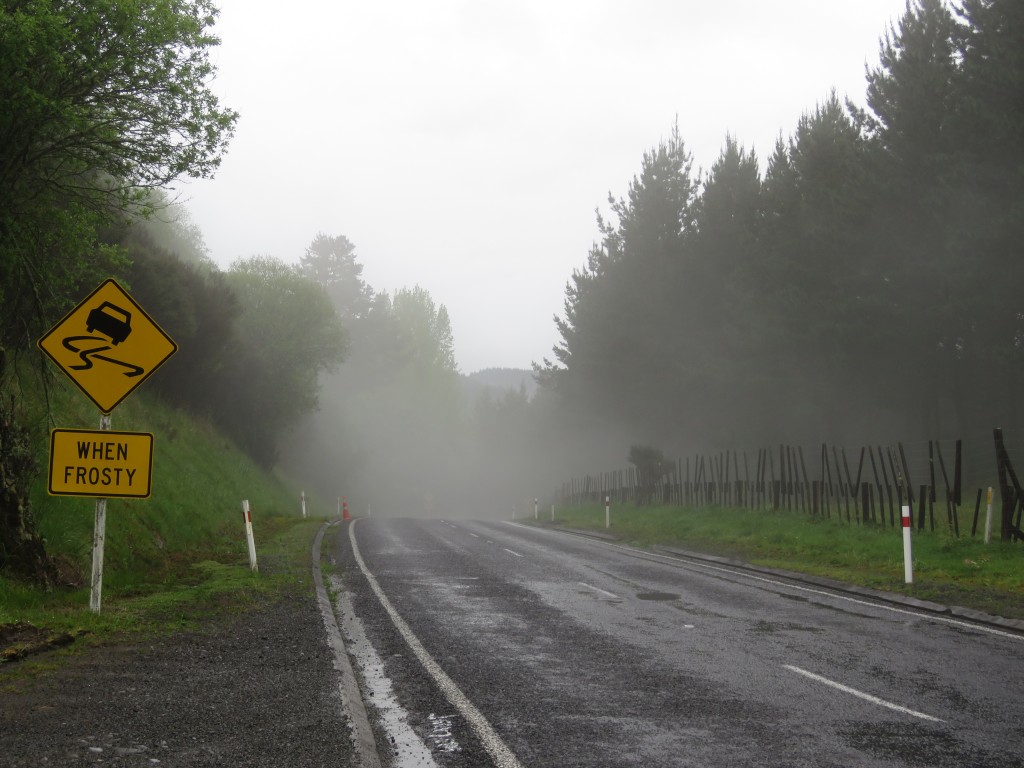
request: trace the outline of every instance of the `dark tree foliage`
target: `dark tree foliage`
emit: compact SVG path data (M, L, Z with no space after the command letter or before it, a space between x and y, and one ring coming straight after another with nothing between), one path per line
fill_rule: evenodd
M881 38L879 67L867 73L867 109L859 109L831 94L800 119L792 136L777 143L761 177L755 158L730 137L708 174L695 181L678 134L645 156L626 200L611 200L615 223L597 219L601 238L567 286L564 316L555 319L561 338L551 361L537 368L539 380L582 425L599 413L604 424L678 450L694 446L716 448L748 440L800 442L877 439L879 432L916 439L1004 422L1021 423L1018 394L1024 381L1024 55L1024 4L1016 0L967 0L951 8L939 0L911 0L902 19Z
M37 470L34 450L29 430L20 422L13 398L2 397L0 401L0 569L36 580L49 581L53 570L47 559L43 541L36 528L31 508L30 490ZM0 350L0 376L4 375L4 360Z
M903 360L912 355L927 385L905 395L922 410L921 419L938 428L942 410L950 412L956 428L963 429L982 420L1019 422L1018 397L1024 366L1021 346L1024 222L1024 9L1019 2L1003 0L970 0L952 11L937 0L917 0L881 44L881 68L868 74L869 115L864 118L877 160L872 170L880 200L878 247L892 266L890 278L900 291L900 311L897 322L904 335Z
M0 319L5 343L24 346L73 302L82 289L117 268L116 251L98 243L97 232L120 214L147 210L148 190L166 186L181 176L207 177L215 171L233 130L236 114L221 107L207 85L214 71L208 50L219 42L209 31L217 14L211 0L182 0L178 2L107 0L86 3L75 0L6 2L0 10L0 200Z
M232 350L239 344L235 326L241 307L224 274L201 265L184 261L175 253L157 246L148 232L135 225L119 241L132 262L126 276L133 297L178 345L178 351L148 382L170 402L193 412L209 416L214 415L218 391L230 385L227 379Z
M603 239L592 247L585 270L575 272L567 288L565 317L554 319L563 339L553 351L557 362L546 361L538 373L541 380L578 405L582 414L595 408L609 415L617 410L617 418L649 424L656 422L652 406L658 410L670 394L664 385L675 386L682 361L678 353L680 338L676 334L685 326L688 307L686 293L696 287L679 281L677 276L686 269L677 262L684 256L683 245L694 229L692 205L696 189L691 173L692 160L676 130L670 139L644 155L641 172L630 185L627 199L608 198L615 221L607 222L598 214L598 225Z
M301 274L300 270L270 257L254 257L234 263L227 274L227 281L241 308L232 345L227 349L220 384L212 394L215 419L247 453L266 466L273 466L277 459L281 439L303 416L316 410L319 399L321 373L333 370L341 361L347 348L347 335L322 285Z
M355 246L345 235L331 236L318 233L300 260L300 273L324 287L333 304L338 315L346 325L366 317L372 297L372 292L362 278L363 265L356 262Z

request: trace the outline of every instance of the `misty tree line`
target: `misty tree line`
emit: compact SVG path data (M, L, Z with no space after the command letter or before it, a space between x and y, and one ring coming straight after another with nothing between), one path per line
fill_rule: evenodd
M866 109L844 102L834 93L800 119L791 138L778 141L761 174L758 158L731 136L707 173L696 172L678 129L647 154L624 199L609 198L610 215L598 217L600 239L567 286L564 316L555 318L562 339L538 371L541 382L584 421L599 417L638 440L680 451L777 443L862 442L880 439L916 440L1021 424L1024 239L1024 5L1016 0L966 0L951 7L940 0L915 0L880 42L881 64L867 73Z

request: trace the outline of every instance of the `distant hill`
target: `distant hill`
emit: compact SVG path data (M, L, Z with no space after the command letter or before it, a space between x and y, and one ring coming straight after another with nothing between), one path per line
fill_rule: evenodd
M507 368L490 368L466 375L462 375L465 390L473 401L486 387L496 394L503 390L519 391L520 387L525 387L528 398L532 398L536 391L537 385L534 379L532 370Z

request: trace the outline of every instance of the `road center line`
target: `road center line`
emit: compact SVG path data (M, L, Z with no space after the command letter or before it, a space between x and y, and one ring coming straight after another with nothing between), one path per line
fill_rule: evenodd
M523 555L512 550L507 548L503 548L504 550L505 551L517 557L523 557Z
M583 582L578 582L578 584L588 589L598 593L609 598L609 599L620 600L623 598L615 594L601 589Z
M354 557L372 590L398 630L424 668L448 700L463 716L494 761L496 768L524 768L483 715L429 654L408 625L397 612L362 559L355 537L354 530L358 519L353 519L349 526L349 536Z
M928 620L933 622L956 626L987 634L994 635L1018 641L1024 640L1024 636L981 624L961 620L923 611L917 611L898 607L884 603L851 597L847 595L809 587L790 582L758 576L748 571L713 565L682 556L676 556L647 551L642 551L626 546L604 541L588 539L592 544L618 550L638 559L667 561L698 569L719 572L788 589L827 597L890 612ZM534 531L539 530L532 526L506 521L502 521L507 524ZM553 531L548 531L550 535L579 538L576 534Z
M471 536L476 538L480 538L480 536L474 533L470 533Z
M940 719L884 700L874 696L857 690L816 674L791 665L782 665L787 669L840 691L856 696L867 701L886 708L932 722L945 722Z

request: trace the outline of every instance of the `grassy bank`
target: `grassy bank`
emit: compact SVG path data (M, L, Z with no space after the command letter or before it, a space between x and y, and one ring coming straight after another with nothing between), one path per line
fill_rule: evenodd
M213 428L170 407L144 392L134 394L113 412L112 429L154 434L153 492L150 499L108 500L102 613L95 615L88 609L95 500L46 494L49 428L98 429L99 415L94 406L65 380L53 381L45 390L36 376L22 372L24 423L32 429L40 471L32 493L33 511L49 555L59 564L61 584L49 590L0 575L0 654L18 654L25 644L75 639L74 646L191 626L214 613L239 609L309 585L309 544L322 519L301 520L298 489L254 464ZM250 573L241 504L244 498L251 503L260 574ZM311 499L310 509L331 509Z
M941 603L968 607L1009 618L1024 619L1024 545L996 542L986 546L979 538L955 538L945 531L913 531L914 585L905 585L901 530L852 525L828 519L816 519L800 513L757 511L727 508L692 509L668 506L620 507L611 509L611 528L607 531L626 543L641 547L672 546L744 560L749 563L821 576L882 590L894 591ZM604 506L591 505L557 511L557 524L583 530L606 532Z

